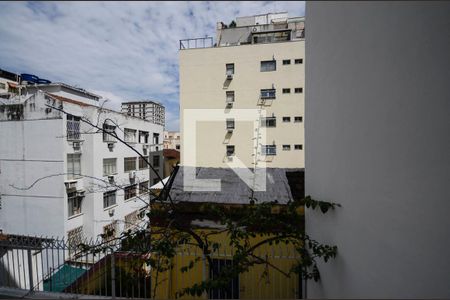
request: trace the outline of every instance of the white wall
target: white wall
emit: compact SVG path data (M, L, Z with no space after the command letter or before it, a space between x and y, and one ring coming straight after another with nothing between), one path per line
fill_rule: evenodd
M307 211L306 220L307 232L318 240L338 246L338 257L333 261L319 266L323 279L317 284L309 283L309 297L332 298L450 298L450 259L447 254L450 243L450 137L450 85L450 4L445 2L380 2L350 3L306 2L308 25L306 43L306 141L305 145L306 193L317 199L341 203L343 207L334 212L323 215Z

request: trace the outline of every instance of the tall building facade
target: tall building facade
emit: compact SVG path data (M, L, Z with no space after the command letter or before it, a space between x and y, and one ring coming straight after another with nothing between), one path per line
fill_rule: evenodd
M186 141L195 135L195 167L227 167L227 163L236 156L249 168L254 166L256 158L267 163L267 167L280 168L304 168L304 125L304 65L305 61L304 18L289 18L286 12L256 16L236 18L235 26L227 26L220 22L217 25L216 43L207 45L208 40L197 41L187 40L180 41L180 93L181 131L182 165L190 165L186 158ZM213 109L231 115L223 121L205 120L196 123L195 132L187 128L184 121L189 109L203 109L194 113L206 117L211 114L207 109ZM248 109L258 112L252 120L241 120L237 117L231 117L236 111ZM255 130L265 137L264 142L255 142L254 137Z
M140 216L141 209L146 208L149 198L148 187L159 181L157 176L134 150L147 157L162 177L163 173L162 142L155 143L154 136L163 136L163 126L100 107L95 95L90 93L83 96L79 89L59 84L46 84L22 87L23 95L0 100L0 230L7 234L42 235L64 237L72 241L80 241L84 238L96 238L107 232L112 233L116 236L123 230L129 229L141 222ZM81 118L90 120L114 136L102 132L83 122ZM115 136L127 142L133 149L118 141ZM58 110L63 109L66 113Z
M149 121L150 122L158 125L165 126L165 107L161 104L153 101L147 100L149 101L138 101L122 102L121 109L122 113Z

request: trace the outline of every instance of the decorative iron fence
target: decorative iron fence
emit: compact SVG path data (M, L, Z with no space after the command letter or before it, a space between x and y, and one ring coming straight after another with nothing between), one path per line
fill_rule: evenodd
M212 256L212 265L209 265L200 248L185 244L180 245L175 256L172 260L172 268L158 274L147 266L145 258L139 254L121 250L118 243L108 243L109 247L99 252L88 250L80 244L75 245L69 241L53 238L7 235L0 235L0 288L18 289L30 296L40 292L63 294L75 298L90 296L104 296L122 298L175 299L184 288L216 276L221 269L233 263L233 249L225 245L216 250ZM302 283L298 275L294 274L287 276L282 273L287 273L299 256L290 246L282 244L264 247L254 254L269 261L273 268L263 264L252 267L248 272L238 275L224 288L211 290L198 297L183 296L182 298L237 299L290 299L302 297ZM91 247L101 244L100 240L83 243ZM187 266L193 262L195 266L184 272L180 271L182 267Z

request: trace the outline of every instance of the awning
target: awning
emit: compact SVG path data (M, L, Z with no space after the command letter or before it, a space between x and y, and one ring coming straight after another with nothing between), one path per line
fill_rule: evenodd
M161 190L163 189L165 184L167 184L168 180L169 180L170 176L169 176L165 178L161 181L150 187L151 190L155 189L159 189Z

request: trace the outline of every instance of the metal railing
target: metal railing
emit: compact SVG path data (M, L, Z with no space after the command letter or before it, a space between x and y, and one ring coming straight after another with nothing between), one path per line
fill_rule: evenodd
M109 247L98 252L92 251L63 239L24 236L0 235L0 291L6 288L22 291L28 295L43 292L75 298L90 296L105 296L110 297L174 299L181 290L194 284L216 276L225 266L233 264L234 249L225 243L211 255L213 265L209 265L200 248L185 244L180 244L172 261L173 268L157 274L146 265L146 259L141 254L120 250L119 241L108 243ZM261 248L254 254L267 260L278 269L268 269L266 265L256 265L247 272L237 275L226 288L210 290L202 296L206 298L260 299L264 298L279 299L302 298L302 284L298 275L285 276L282 272L288 272L299 258L299 254L292 248L284 244L280 244ZM188 272L180 272L181 267L190 265L194 260L195 264ZM99 245L102 240L83 243L89 246ZM155 290L155 282L158 286Z
M211 37L202 37L204 38L200 38L184 39L179 41L179 49L181 50L186 49L205 48L209 48L214 46L213 43L213 38Z

